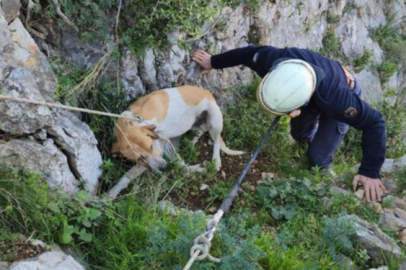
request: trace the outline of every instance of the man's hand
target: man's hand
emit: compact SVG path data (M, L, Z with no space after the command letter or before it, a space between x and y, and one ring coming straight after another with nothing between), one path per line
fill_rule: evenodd
M210 72L212 68L211 63L211 56L210 54L206 52L201 50L196 50L192 55L192 60L193 60L204 69L201 73L200 77L202 78L202 77Z
M353 180L352 183L354 191L356 190L358 182L361 182L364 187L365 193L365 195L367 202L374 202L381 201L381 198L386 189L381 180L379 179L375 179L371 178L361 175L356 175Z

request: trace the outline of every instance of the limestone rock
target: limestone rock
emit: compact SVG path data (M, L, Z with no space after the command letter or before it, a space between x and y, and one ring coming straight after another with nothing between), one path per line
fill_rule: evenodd
M0 163L4 164L9 167L15 167L30 171L38 171L44 179L48 183L51 188L61 190L68 193L75 193L78 189L78 183L70 170L66 156L56 147L52 139L48 139L41 143L34 140L26 139L14 139L0 145Z
M359 189L354 193L356 197L360 200L361 200L363 199L365 194L365 190L360 188L361 189Z
M377 103L381 100L383 99L383 92L378 74L374 72L367 67L367 68L363 69L360 73L356 74L355 75L356 80L359 84L362 90L362 98L368 102L371 103Z
M348 191L339 187L335 186L334 186L330 188L331 193L335 195L337 194L345 196L351 196L351 192Z
M340 266L341 269L346 270L356 270L357 268L353 261L349 258L340 253L337 258L336 261Z
M50 251L42 254L36 258L14 263L10 266L9 270L39 270L37 269L46 270L85 270L85 268L80 264L71 256L67 255L61 251Z
M394 240L384 233L375 225L370 224L367 222L354 215L346 216L353 222L355 229L354 241L359 244L362 249L365 249L375 264L380 264L384 262L384 257L394 257L399 258L402 254L401 250Z
M15 97L22 97L34 100L43 101L52 101L53 99L56 82L55 78L46 58L39 50L35 42L24 27L21 21L17 18L8 26L1 19L3 14L0 14L0 52L0 72L0 87L4 92L3 94ZM41 128L53 125L53 119L50 111L47 107L7 101L2 101L0 104L0 120L2 124L0 128L5 132L18 135L32 133Z
M332 205L332 201L331 198L325 197L324 196L321 200L325 209L328 210L330 209Z
M0 270L7 270L9 269L8 265L9 266L8 262L4 261L0 261Z
M395 179L386 179L382 181L384 185L389 192L398 192L399 190L399 186L398 184L399 180Z
M394 159L385 159L385 160L381 168L381 172L384 173L391 173L393 171L394 163Z
M398 270L406 270L406 260L405 258L402 264Z
M46 57L41 53L37 45L26 29L24 27L20 19L16 19L9 25L14 49L12 55L12 61L11 65L16 64L23 67L27 70L32 73L38 90L46 101L53 101L56 82L55 77Z
M406 245L406 229L403 229L399 234L399 238L402 243L402 244ZM404 269L406 270L406 268Z
M145 89L140 77L138 73L138 61L134 57L129 50L126 50L121 58L120 73L120 78L124 88L130 99L133 99L138 96L145 93Z
M383 213L379 221L379 225L390 230L397 231L406 228L406 221L403 221L403 220L396 217L392 214L388 213Z
M0 120L2 124L0 127L5 132L18 135L33 133L37 130L46 127L52 126L54 122L51 112L48 107L44 106L30 105L24 103L9 101L2 101L0 104ZM44 101L42 94L38 90L33 74L24 68L19 67L12 69L10 69L7 79L2 82L3 89L7 91L6 95L14 97L20 97L27 98L39 101Z
M55 114L55 124L47 130L48 134L54 139L56 145L60 147L68 157L69 159L70 166L77 179L81 179L84 183L85 189L91 194L95 194L99 184L99 179L102 173L101 167L103 162L101 155L97 147L97 141L93 133L90 129L88 125L82 122L73 114L64 110L59 110Z
M140 68L139 73L145 85L147 90L158 90L157 73L155 66L155 55L152 49L147 49L142 60L140 63Z
M383 208L383 212L388 213L394 215L395 214L394 209L390 208Z
M406 155L404 156L403 156L400 158L395 160L394 162L394 166L396 169L401 168L406 168Z
M13 20L19 16L19 11L21 7L21 4L19 0L4 0L0 2L0 4L5 14L5 18L9 24L12 20Z
M406 211L399 208L395 208L394 211L395 215L401 219L406 222Z
M372 204L372 205L374 212L378 213L382 213L383 212L382 205L379 203L375 203L377 202L373 203Z

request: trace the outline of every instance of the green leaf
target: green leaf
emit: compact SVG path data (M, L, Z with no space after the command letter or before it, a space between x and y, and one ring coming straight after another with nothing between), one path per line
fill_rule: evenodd
M80 202L85 202L89 199L89 195L87 191L83 190L79 191L75 196L75 200L76 199Z
M88 217L92 220L93 220L101 216L102 214L102 212L94 208L89 208Z
M271 213L272 217L276 220L281 220L283 217L284 216L281 210L283 210L280 208L282 208L281 206L277 206L272 208Z
M87 230L83 229L81 231L80 229L79 235L79 239L85 242L91 242L92 240L92 234L91 234L85 231Z
M275 188L277 187L271 186L269 188L269 195L272 199L276 197L277 197L278 193L278 190Z
M54 202L50 202L49 204L48 202L48 207L52 212L60 214L59 213L61 212L58 204Z
M73 235L74 231L75 231L74 226L68 225L67 221L65 220L63 223L63 227L61 232L60 233L59 238L59 242L62 244L70 244L73 240L72 233Z

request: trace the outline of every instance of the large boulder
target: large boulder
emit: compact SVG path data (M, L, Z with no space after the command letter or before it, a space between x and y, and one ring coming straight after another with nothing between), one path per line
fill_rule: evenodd
M368 254L374 262L374 263L378 265L384 263L386 258L390 258L394 257L399 258L402 254L401 248L397 245L396 241L391 238L380 230L376 225L371 224L366 221L361 219L355 215L351 215L346 217L354 224L355 231L354 240L355 243L360 245L361 248L366 250Z
M52 189L57 189L70 194L78 191L78 186L79 184L69 167L67 158L62 151L57 148L52 139L47 139L41 143L33 139L12 139L11 141L0 143L0 164L4 164L8 167L14 167L21 168L28 171L38 171Z
M67 255L58 248L51 251L46 252L35 258L13 263L8 270L85 270L85 267L78 263L71 255Z
M101 167L103 162L101 155L97 147L97 141L93 133L90 129L88 125L82 122L73 114L64 110L60 110L55 113L55 124L47 130L48 135L54 140L56 145L61 149L68 158L68 160L71 170L77 179L81 179L83 181L85 189L89 191L91 194L95 194L98 188L99 182L98 180L102 173Z
M21 21L17 18L9 25L5 22L4 15L0 8L0 48L0 78L0 89L7 95L17 97L21 97L41 101L52 101L53 99L56 82L54 75L45 56L39 50L35 42L24 27ZM1 124L0 129L8 133L19 135L23 134L32 133L39 129L53 125L53 118L51 112L47 107L9 101L2 101L0 104L0 116Z
M2 0L4 1L0 1L0 4L5 14L5 18L9 24L12 21L19 16L19 11L21 7L21 4L19 0Z

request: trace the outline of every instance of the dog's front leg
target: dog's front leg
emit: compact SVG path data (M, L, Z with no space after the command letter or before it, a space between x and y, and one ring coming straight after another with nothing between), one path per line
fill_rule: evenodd
M134 179L140 176L146 169L145 167L139 164L138 164L134 166L120 178L119 182L110 190L108 196L109 194L110 199L114 200L123 189L127 188L130 182Z
M186 169L187 172L202 172L206 169L200 165L201 164L191 165L187 165L184 160L180 157L180 156L176 151L176 160L178 161L180 166Z

